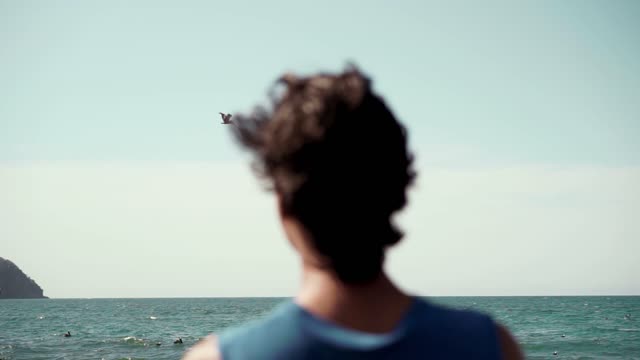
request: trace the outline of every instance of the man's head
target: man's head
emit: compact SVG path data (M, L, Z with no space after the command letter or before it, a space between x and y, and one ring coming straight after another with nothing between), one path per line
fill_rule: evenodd
M239 116L234 131L240 143L255 154L255 168L260 177L268 182L279 198L283 219L293 219L303 226L311 247L326 259L325 263L344 283L363 283L373 280L380 274L386 247L397 243L403 235L392 225L391 216L406 205L406 191L415 176L412 166L412 157L407 149L405 129L394 117L381 98L372 92L370 80L353 67L340 74L320 74L309 77L283 76L280 81L286 86L285 93L275 100L271 110L260 108L249 117Z

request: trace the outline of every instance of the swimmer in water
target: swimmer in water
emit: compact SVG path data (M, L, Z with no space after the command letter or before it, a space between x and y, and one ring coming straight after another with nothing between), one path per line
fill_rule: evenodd
M66 331L68 332L64 334L64 337L71 337L70 331Z
M173 342L175 343L173 344L182 344L183 342L184 341L180 338L179 338Z

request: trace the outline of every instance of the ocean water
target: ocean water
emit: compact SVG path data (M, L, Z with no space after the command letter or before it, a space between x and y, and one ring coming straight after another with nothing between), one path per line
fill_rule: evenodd
M286 298L199 298L195 299L78 299L0 300L0 360L27 359L178 359L187 348L206 335L265 315ZM528 359L640 359L640 297L442 297L429 300L457 308L469 308L491 314L511 329L523 347ZM184 344L174 345L173 340L179 337L183 338ZM66 331L71 331L72 338L62 337Z

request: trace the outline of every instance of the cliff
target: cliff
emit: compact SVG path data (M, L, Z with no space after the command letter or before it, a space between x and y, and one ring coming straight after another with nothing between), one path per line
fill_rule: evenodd
M0 299L17 298L46 298L43 294L43 290L34 280L29 277L12 262L4 258L0 257Z

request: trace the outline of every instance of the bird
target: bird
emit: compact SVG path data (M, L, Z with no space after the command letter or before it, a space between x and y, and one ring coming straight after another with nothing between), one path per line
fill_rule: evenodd
M222 119L222 124L228 125L229 124L233 124L233 121L231 121L232 114L227 114L220 112L219 114L221 115Z

